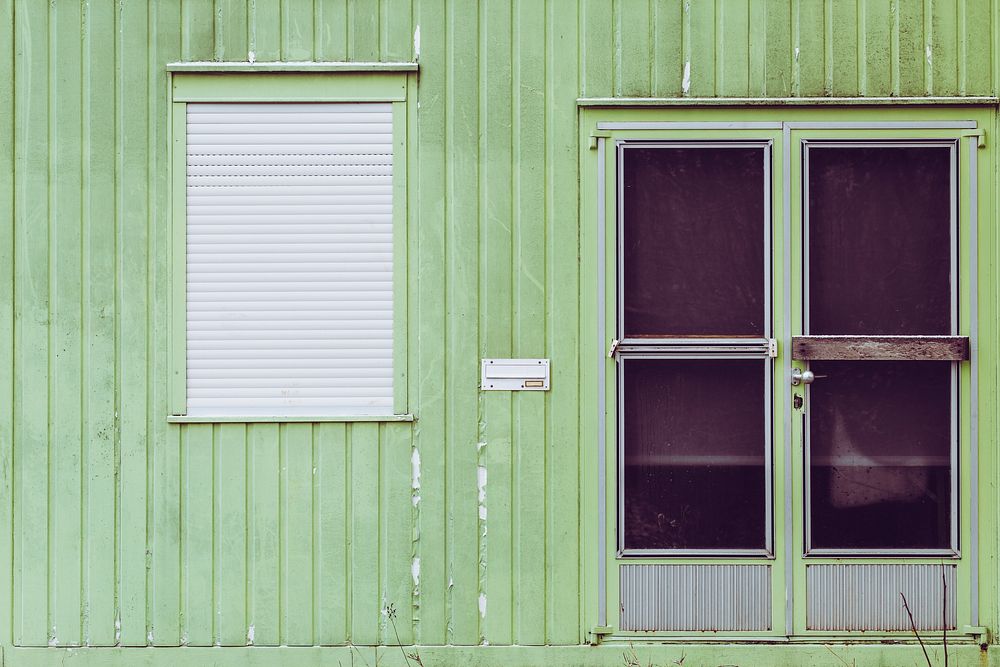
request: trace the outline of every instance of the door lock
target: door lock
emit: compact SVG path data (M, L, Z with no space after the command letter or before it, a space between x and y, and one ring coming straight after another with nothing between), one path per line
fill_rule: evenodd
M803 371L797 368L793 368L791 371L791 378L790 382L792 386L807 385L812 383L816 377L812 371L808 370Z

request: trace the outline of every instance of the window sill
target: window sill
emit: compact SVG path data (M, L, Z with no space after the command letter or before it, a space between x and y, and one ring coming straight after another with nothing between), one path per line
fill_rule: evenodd
M259 62L237 61L217 62L211 61L172 62L166 65L166 70L171 72L336 72L413 72L418 70L418 64L414 62L332 62L310 61L297 62L291 61L276 62L266 61Z
M334 416L265 416L203 416L167 415L167 423L186 424L257 423L309 423L332 422L413 422L416 418L411 414L401 414L397 415L356 415Z

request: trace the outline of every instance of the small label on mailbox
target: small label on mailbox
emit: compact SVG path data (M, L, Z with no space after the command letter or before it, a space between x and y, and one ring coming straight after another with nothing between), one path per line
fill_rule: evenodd
M513 391L517 390L542 391L548 390L550 382L549 359L482 359L481 389L487 391Z

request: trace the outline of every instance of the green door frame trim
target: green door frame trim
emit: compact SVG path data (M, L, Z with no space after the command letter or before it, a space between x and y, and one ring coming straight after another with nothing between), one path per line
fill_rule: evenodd
M302 67L302 63L289 63L280 68L264 63L232 70L233 63L219 63L220 67L207 67L205 63L185 63L166 67L169 73L170 115L168 126L170 153L170 217L171 221L168 362L168 423L415 422L410 410L407 387L409 359L409 214L407 180L412 177L416 162L408 150L416 113L406 101L415 83L416 64L387 63L379 67L367 67L365 63L317 63L318 67ZM392 104L393 145L393 414L380 415L230 416L187 416L186 411L186 113L188 102L388 102Z
M996 456L978 441L981 434L993 441L996 419L978 403L996 401L996 388L988 381L996 368L994 345L982 350L978 342L995 328L996 309L991 302L997 283L995 275L980 276L980 252L994 252L994 225L978 225L980 213L994 220L993 189L979 187L979 180L992 174L992 150L981 161L977 150L985 146L984 133L995 129L996 109L984 106L846 109L826 108L616 108L597 104L580 108L581 207L581 284L594 284L597 300L584 299L581 326L583 356L582 379L594 378L596 448L584 445L584 451L595 453L584 462L584 554L596 545L596 558L585 556L584 568L588 583L584 592L586 608L596 611L591 635L596 642L605 637L632 640L649 637L658 641L688 639L703 633L620 634L608 618L611 598L609 551L613 530L607 523L609 505L619 502L608 484L608 438L616 436L607 418L616 398L607 373L617 373L614 349L607 327L615 321L615 305L606 298L617 289L608 248L614 241L614 202L609 202L614 164L607 140L659 140L695 138L690 133L700 131L703 141L715 138L759 140L763 131L778 132L783 147L773 156L781 161L781 199L772 206L775 224L782 224L781 259L772 256L772 268L783 272L780 286L775 282L773 317L784 311L777 336L782 342L774 384L776 392L791 372L790 346L793 320L792 287L792 226L802 215L793 211L792 142L801 131L838 133L852 130L862 138L950 138L958 140L959 262L958 266L960 329L970 334L970 365L959 372L959 516L970 517L960 529L961 558L956 561L965 572L955 593L959 609L959 634L978 635L980 623L996 625L995 602L982 609L981 592L997 583L991 565L997 561L996 544L981 541L982 530L996 531L996 517L979 512L980 501L989 506L994 491L980 488L979 466L995 475ZM785 509L782 522L784 546L775 567L773 591L785 590L784 633L775 626L769 640L826 641L839 636L853 641L863 638L857 633L805 631L804 600L795 600L792 591L805 592L793 565L804 557L797 555L795 491L796 459L791 448L802 433L793 434L791 392L784 388L785 396L773 406L783 414L773 441L784 443L783 461L773 461L776 482L781 468ZM809 562L872 562L880 558L812 557ZM901 638L901 633L864 632L863 636L876 641ZM893 563L928 563L929 557L892 558ZM732 633L733 641L754 640L752 635ZM772 600L772 615L778 620L779 595ZM694 562L710 564L723 558L702 558ZM775 511L774 524L777 533L780 519ZM979 320L984 307L990 316ZM586 359L599 359L596 368ZM585 490L596 487L596 497ZM682 558L668 562L691 562Z

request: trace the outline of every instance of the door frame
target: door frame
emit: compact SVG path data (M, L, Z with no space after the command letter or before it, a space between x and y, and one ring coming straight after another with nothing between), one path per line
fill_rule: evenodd
M996 475L994 410L982 410L983 406L996 406L995 385L986 379L995 372L995 344L981 351L977 342L995 331L995 275L980 273L982 249L994 247L994 225L976 225L977 220L994 220L993 193L986 176L992 173L992 150L983 147L984 131L995 128L994 109L969 106L950 107L828 108L586 108L581 110L581 284L592 286L591 299L585 290L581 303L581 376L584 382L581 432L595 434L584 445L582 529L586 602L582 620L593 635L632 640L650 637L658 640L702 637L704 632L623 633L617 629L617 501L615 456L617 437L617 365L614 352L617 311L615 151L615 140L772 140L772 336L780 342L773 374L773 498L774 558L738 558L738 563L767 563L772 569L772 626L770 632L726 633L733 641L784 638L815 641L841 635L852 640L898 638L905 633L854 633L805 631L805 561L796 532L802 527L802 453L792 449L801 439L801 427L795 433L789 377L794 365L790 354L794 303L792 272L801 269L801 254L794 258L796 202L793 141L804 133L844 131L883 136L914 131L960 137L959 185L968 181L968 204L960 230L960 257L967 257L967 275L976 277L960 293L961 330L972 336L972 362L964 368L962 456L960 463L963 543L962 561L968 574L959 584L959 626L995 625L996 611L992 596L986 609L980 603L983 591L995 590L996 545L980 535L996 535L996 516L977 510L989 506L995 492L980 480ZM732 564L734 558L703 556L688 558L628 558L628 563L658 562L712 564ZM809 562L866 562L865 558L810 558ZM891 558L892 563L940 561L936 558ZM979 179L962 180L974 171ZM708 633L717 641L721 633Z

